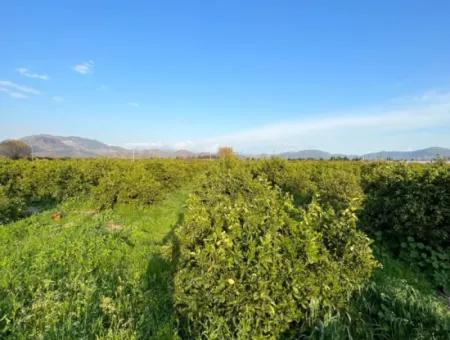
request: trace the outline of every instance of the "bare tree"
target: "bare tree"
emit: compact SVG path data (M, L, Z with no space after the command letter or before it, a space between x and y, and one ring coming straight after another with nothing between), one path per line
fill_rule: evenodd
M13 159L15 159L30 158L31 156L32 151L30 146L23 142L19 140L6 140L0 143L0 155Z

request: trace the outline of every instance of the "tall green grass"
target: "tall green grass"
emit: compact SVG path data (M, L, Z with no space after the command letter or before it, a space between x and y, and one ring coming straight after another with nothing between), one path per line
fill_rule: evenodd
M44 212L0 228L0 338L64 339L96 338L123 339L146 338L172 338L176 326L172 311L171 292L172 264L170 254L170 236L180 217L187 190L171 193L162 203L146 208L137 209L131 206L119 206L115 209L101 212L91 211L87 205L68 202L59 206L62 218L56 222L51 219L51 211Z
M450 308L444 301L437 297L432 285L425 276L398 260L394 259L392 255L384 249L376 248L377 257L384 267L375 272L371 280L354 299L350 309L326 322L319 322L317 326L309 336L314 339L425 339L450 339Z

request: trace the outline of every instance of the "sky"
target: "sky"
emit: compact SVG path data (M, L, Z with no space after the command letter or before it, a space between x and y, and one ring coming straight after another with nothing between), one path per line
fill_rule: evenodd
M114 1L38 1L4 0L0 12L0 139L16 138L39 133L92 138L110 144L133 148L153 147L210 151L227 144L240 152L253 153L319 149L330 152L358 154L382 150L411 150L433 146L450 147L450 1L305 1L264 0Z

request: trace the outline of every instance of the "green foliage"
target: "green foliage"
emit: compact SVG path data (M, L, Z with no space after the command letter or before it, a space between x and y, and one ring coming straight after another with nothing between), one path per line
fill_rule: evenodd
M364 169L363 176L366 198L362 215L362 225L371 235L379 234L383 241L395 254L399 255L408 263L413 266L418 266L426 273L439 289L449 292L450 272L450 261L447 255L450 253L450 168L445 162L426 166L414 166L406 164L398 164L382 163L368 166Z
M175 304L181 319L181 328L185 337L224 338L275 338L292 328L305 329L318 318L326 319L341 308L345 308L350 297L369 276L375 264L369 246L369 240L357 230L355 214L350 209L337 213L330 209L325 210L314 202L305 210L296 209L291 198L281 193L262 177L253 179L249 172L238 167L210 175L189 199L184 222L179 231L180 252L179 267L175 280Z
M162 187L167 191L175 189L186 182L192 176L193 168L199 163L191 163L189 164L185 162L177 160L166 160L162 161L144 161L142 164L146 171L151 173L156 180L161 183Z
M354 339L447 339L450 333L449 290L449 166L443 162L435 164L411 164L340 161L286 161L279 159L243 161L233 156L217 161L143 160L138 161L102 159L76 160L0 160L0 275L0 338L75 339L83 338L146 339L206 338ZM365 235L357 229L356 213L360 218L359 224L389 250L373 246L378 260L384 265L367 278L375 264ZM198 180L197 188L189 199L184 220L181 211L187 192L178 189ZM56 208L62 218L55 220L49 218Z
M406 263L410 263L419 268L424 273L426 273L438 287L442 288L447 295L450 295L450 252L438 247L437 248L433 248L420 242L416 242L413 237L407 237L406 242L401 242L401 247L400 258L404 260Z
M8 223L10 221L20 217L24 215L25 207L23 202L19 199L9 198L6 193L6 191L3 186L0 185L0 224Z
M101 209L107 208L111 208L117 203L136 203L142 205L151 204L162 197L162 186L155 178L152 174L140 166L131 166L126 171L121 169L110 172L101 178L98 185L93 189L92 196L95 206Z
M314 200L320 203L321 207L330 207L336 210L345 210L351 205L354 207L358 206L359 202L363 195L358 176L359 164L348 162L330 162L326 163L318 161L296 162L290 162L276 158L257 162L252 171L255 176L261 175L265 175L270 182L275 185L292 194L299 205L306 206Z
M345 313L341 313L326 322L320 322L308 333L311 339L418 339L438 339L447 340L450 333L450 311L446 305L434 296L432 289L426 279L418 272L411 269L401 261L395 260L387 251L377 251L377 257L383 265L383 269L376 270L371 281L367 283L353 301L350 308Z
M391 242L390 246L394 249L399 250L401 242L405 241L408 236L433 247L450 247L450 167L445 164L417 168L404 164L392 164L388 163L367 168L364 175L364 189L366 193L365 211L363 215L363 220L367 229L372 232L381 231Z
M355 174L347 169L340 167L323 166L316 168L312 177L312 181L315 185L314 189L314 194L318 196L318 200L323 206L330 207L336 210L342 210L347 209L350 205L354 206L358 206L363 195L359 181Z
M98 208L106 208L111 207L117 202L145 205L152 204L171 190L175 190L188 181L193 174L195 170L202 171L203 163L189 163L178 160L161 161L157 160L145 160L134 162L123 160L103 160L48 160L20 161L0 160L0 183L2 195L7 197L1 201L4 207L7 201L9 206L1 211L0 223L13 220L24 216L27 207L57 204L70 198L82 200L89 196L93 197L95 204Z
M0 339L91 339L95 338L134 339L170 339L174 338L175 320L172 310L171 291L172 262L166 254L170 249L168 236L178 220L186 195L186 191L176 191L157 204L137 210L133 206L122 205L113 210L94 212L87 206L78 202L67 202L57 208L65 214L60 221L52 221L50 212L43 212L0 228L0 321Z

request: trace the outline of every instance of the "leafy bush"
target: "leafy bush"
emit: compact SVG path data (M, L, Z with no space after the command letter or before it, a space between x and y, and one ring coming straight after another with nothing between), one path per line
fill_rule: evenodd
M321 207L331 207L335 210L346 210L350 205L355 206L359 202L363 195L359 179L354 170L356 168L355 163L345 162L332 162L330 163L305 161L297 162L290 162L276 158L257 162L252 172L257 176L264 175L273 184L292 194L299 205L306 206L314 200L320 203Z
M450 251L450 167L443 163L425 166L417 165L380 163L368 166L363 173L363 180L366 196L364 210L361 214L362 227L373 235L379 234L386 245L397 255L413 266L419 266L425 272L438 288L448 291L450 279L450 262L447 255Z
M384 163L381 165L373 166L366 170L364 176L364 190L366 194L365 209L363 216L364 226L371 232L382 232L385 239L389 239L391 248L399 251L401 242L405 241L409 235L417 240L433 247L450 247L450 166L443 164L418 168L403 164L394 164Z
M178 231L180 248L179 269L176 275L174 297L176 307L181 319L182 334L189 338L275 338L292 328L303 329L318 318L326 318L345 306L352 293L368 278L375 263L370 250L368 238L356 229L356 216L350 209L336 214L332 209L325 210L314 202L305 210L296 209L291 198L283 194L262 177L253 179L249 172L238 168L210 175L189 199L183 225Z
M162 194L180 187L191 177L195 170L203 171L204 164L193 164L178 160L141 160L132 163L126 160L101 159L85 160L76 159L72 160L50 160L16 161L0 159L0 182L3 194L7 197L2 200L3 207L8 201L8 209L3 208L1 220L10 221L24 216L20 211L24 212L26 207L49 206L62 202L69 198L78 199L86 199L92 191L95 204L98 208L112 207L117 202L127 203L150 204L159 199Z
M406 242L402 242L401 245L402 249L400 253L400 258L404 260L406 263L410 263L419 268L422 272L427 274L437 286L441 287L446 294L450 294L450 252L439 247L433 248L420 242L416 242L413 237L407 237Z
M148 161L144 161L143 165L146 171L150 172L158 182L160 182L163 188L168 191L177 188L189 178L189 168L186 163L176 160L171 160L157 161L152 160Z
M151 204L161 197L161 184L154 178L152 174L140 166L133 166L127 171L121 170L113 171L101 178L98 186L93 189L92 197L96 206L101 209L107 208L111 208L117 203L136 203L142 205Z
M0 185L0 224L4 224L24 215L25 211L25 207L23 202L19 199L9 198L6 194L4 187Z
M262 175L266 176L267 180L273 185L276 185L283 189L287 189L290 181L294 175L290 172L291 167L289 165L288 161L279 158L273 157L272 158L263 160L256 162L251 170L254 176L257 177Z
M438 339L447 340L450 333L450 311L443 301L436 297L428 282L419 271L408 267L405 263L393 258L389 251L375 247L375 253L384 267L375 271L370 281L361 290L352 302L350 307L346 313L341 313L326 322L320 322L309 332L309 339L359 339L363 340L382 339Z
M317 195L320 203L326 207L331 207L335 210L342 210L346 209L351 205L359 204L363 194L358 178L353 173L346 169L339 167L335 168L330 166L323 166L319 168L316 168L312 176L312 181L314 184L313 193L309 194Z

